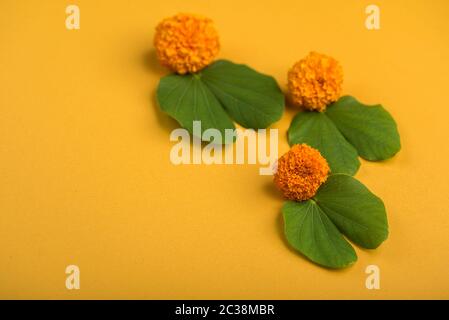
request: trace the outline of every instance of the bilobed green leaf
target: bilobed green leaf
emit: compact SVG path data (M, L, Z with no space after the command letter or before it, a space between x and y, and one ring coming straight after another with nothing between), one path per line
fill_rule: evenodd
M252 69L245 65L235 64L229 61L223 60L219 60L203 70L201 73L201 79L215 95L231 117L238 123L246 128L258 129L267 127L281 118L284 108L284 96L277 83L274 78L260 73Z
M382 201L368 190L365 186L352 177L344 174L330 175L327 180L319 189L313 199L300 202L289 201L285 203L282 210L284 218L286 238L291 245L311 260L320 265L331 268L344 268L354 263L357 257L353 248L345 239L343 235L353 242L362 247L370 249L377 248L388 236L388 224L384 205Z
M328 162L332 173L344 173L352 175L356 173L360 165L357 152L354 148L343 136L338 130L332 121L324 113L304 111L297 114L293 120L288 131L288 139L290 145L305 143L319 150L322 155Z
M388 236L388 223L385 208L382 200L370 192L365 186L355 179L347 175L338 174L329 176L327 180L319 189L314 199L319 207L346 237L356 244L369 249L377 248Z
M396 123L389 113L380 105L368 106L361 103L351 96L344 96L328 107L325 113L335 124L344 136L357 150L359 155L365 159L375 161L384 160L392 157L400 150L401 146L400 139Z
M219 102L209 89L201 80L200 75L176 75L174 74L163 77L160 82L157 92L157 98L161 109L179 122L181 126L193 134L193 121L201 121L201 133L210 128L214 128L220 130L223 140L225 129L235 129L234 123L223 109Z
M179 122L181 126L193 133L193 121L201 121L201 133L210 128L219 129L224 138L225 129L235 129L232 119L244 127L254 129L265 128L281 118L284 107L284 97L274 78L259 73L244 65L239 65L225 60L221 60L214 63L197 74L183 75L170 75L161 79L157 92L157 99L161 109Z
M291 245L312 261L325 267L332 268L342 268L350 266L357 260L357 256L353 248L343 237L339 231L327 216L313 200L306 200L308 201L298 202L290 201L286 202L282 209L284 218L286 238Z

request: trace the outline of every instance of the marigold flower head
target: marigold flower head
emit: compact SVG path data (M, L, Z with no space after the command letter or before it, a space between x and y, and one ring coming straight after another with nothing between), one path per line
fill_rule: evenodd
M321 155L319 151L305 144L299 144L294 146L278 160L277 171L274 176L274 181L285 197L290 200L300 201L307 200L313 197L316 193L321 184L325 182L330 171L329 166L325 158Z
M156 33L154 39L154 43L158 57L162 65L167 66L179 74L194 73L202 69L211 63L218 53L220 47L218 34L211 19L195 15L187 14L179 14L161 21L156 29Z
M308 56L296 63L288 72L288 87L291 101L295 104L310 110L324 111L327 105L338 100L341 94L343 79L343 71L338 61L328 56L314 52L310 52Z

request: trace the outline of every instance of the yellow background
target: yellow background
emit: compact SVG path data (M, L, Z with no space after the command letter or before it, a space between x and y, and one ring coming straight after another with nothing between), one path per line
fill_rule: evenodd
M151 1L82 0L77 1L1 0L0 10L0 298L382 298L449 298L449 250L448 143L449 1L376 1L381 10L381 31L369 31L364 27L366 1L281 1ZM152 45L154 27L163 18L183 11L203 14L213 18L220 33L222 46L220 57L247 64L260 71L275 76L284 90L287 69L312 49L332 55L342 63L345 73L344 91L367 103L382 103L398 121L403 147L395 158L384 163L363 163L357 177L385 201L392 235L376 252L357 249L359 260L351 269L331 271L317 267L289 249L283 239L280 210L283 200L267 176L259 176L256 165L174 166L169 162L169 133L178 125L158 110L154 95L158 80L169 72L157 64ZM70 291L65 288L65 267L72 263L81 268L81 291ZM81 31L70 31L65 28L65 7L74 2L81 11ZM381 290L370 291L365 288L365 267L370 264L379 265L381 272ZM274 127L280 130L280 154L289 150L284 133L296 111L288 107L283 117Z

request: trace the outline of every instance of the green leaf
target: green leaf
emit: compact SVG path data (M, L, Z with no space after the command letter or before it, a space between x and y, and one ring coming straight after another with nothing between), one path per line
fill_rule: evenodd
M244 127L258 129L267 127L281 118L284 108L284 97L274 78L259 73L244 65L238 65L228 61L221 60L214 63L197 74L183 75L170 75L161 79L157 92L157 99L161 109L179 122L181 126L187 129L193 134L193 121L201 121L201 133L210 128L215 128L221 131L223 138L226 129L235 129L232 118Z
M322 155L326 158L331 169L331 173L344 173L352 175L356 173L360 165L357 152L354 148L343 136L331 120L324 113L316 112L311 112L305 111L297 114L293 120L288 131L288 139L290 145L305 143L319 150Z
M235 129L234 123L223 109L219 102L209 89L201 80L200 75L180 75L172 74L162 78L157 91L157 100L162 110L178 121L181 126L193 134L193 121L201 121L201 135L206 130L210 128L218 129L221 133L224 141L225 129Z
M368 190L365 186L351 176L340 174L329 176L326 182L321 186L313 199L300 202L289 201L285 203L282 210L284 218L286 238L291 245L315 263L330 268L344 268L354 263L357 259L354 249L345 239L343 235L353 242L362 247L370 249L377 248L388 236L388 224L384 205L382 201Z
M281 118L284 108L284 96L277 83L274 78L260 73L244 65L235 64L229 61L223 60L219 60L208 67L201 72L201 79L205 83L218 99L229 114L236 122L246 128L258 129L267 127Z
M345 236L355 243L365 248L373 249L378 247L388 236L388 223L385 208L382 200L373 194L362 184L352 177L342 174L329 176L327 180L319 189L314 199L319 207L330 219Z
M375 161L388 159L395 155L401 148L400 138L395 121L387 111L380 105L368 106L361 103L351 96L345 96L329 106L326 111L327 116L332 120L345 137L357 150L360 156L365 159Z
M314 262L325 267L332 268L342 268L350 266L357 260L357 256L353 248L343 237L335 226L317 204L312 200L300 202L290 201L286 202L282 209L285 223L285 232L288 242L297 250Z

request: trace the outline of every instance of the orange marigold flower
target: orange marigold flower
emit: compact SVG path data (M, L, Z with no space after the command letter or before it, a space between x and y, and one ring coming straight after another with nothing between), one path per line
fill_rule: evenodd
M178 14L173 17L167 18L160 22L156 29L154 44L156 48L157 55L162 65L167 66L179 74L194 73L202 69L211 63L218 53L220 47L218 34L211 19L195 15L187 14Z
M328 56L314 52L310 52L308 56L296 63L288 72L288 87L291 101L295 104L310 110L324 111L327 105L338 100L341 94L343 79L343 71L338 61Z
M326 159L321 155L319 151L305 144L299 144L294 146L278 160L277 171L274 176L274 181L285 197L290 200L301 201L310 199L315 195L318 189L327 179L330 170Z

